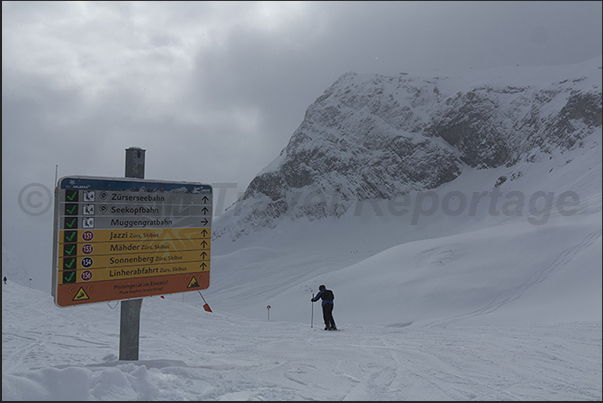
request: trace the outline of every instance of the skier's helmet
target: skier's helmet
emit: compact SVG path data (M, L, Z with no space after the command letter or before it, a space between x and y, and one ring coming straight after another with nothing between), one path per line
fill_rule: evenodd
M320 289L321 291L327 288L326 287L325 285L320 285L319 287L319 291Z

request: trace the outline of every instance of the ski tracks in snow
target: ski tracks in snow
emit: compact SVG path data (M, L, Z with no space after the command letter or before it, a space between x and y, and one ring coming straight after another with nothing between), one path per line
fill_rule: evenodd
M552 263L532 273L526 281L519 285L504 291L497 295L494 300L485 306L474 311L443 320L430 322L424 326L441 325L447 325L467 319L467 318L490 313L498 309L502 306L519 298L531 287L542 282L553 272L569 262L583 249L595 242L602 234L602 230L598 230L591 233L587 236L578 244L562 251Z
M497 328L487 326L451 328L419 328L381 334L361 329L353 335L353 340L340 340L341 344L350 342L350 347L357 351L356 361L363 372L348 377L355 380L348 393L342 397L334 396L330 399L357 400L530 400L547 394L553 400L562 399L562 394L573 400L598 399L602 391L592 386L600 382L601 370L596 368L600 363L601 344L599 335L600 323L594 325L577 323L568 325ZM337 371L348 370L354 367L340 365ZM570 392L562 392L568 382ZM589 374L586 367L591 368L595 372ZM575 337L576 329L582 336ZM568 367L572 370L565 374Z
M298 323L248 320L234 315L216 313L210 314L181 303L148 298L143 315L140 344L140 362L119 361L115 355L118 350L118 318L108 318L106 309L91 308L84 310L88 317L66 330L65 324L80 310L22 309L14 313L3 304L3 400L272 400L276 401L295 400L375 400L601 400L601 321L551 325L507 327L493 326L415 326L395 327L343 324L345 332L327 332ZM39 323L53 312L58 313L40 329ZM22 328L24 319L29 326Z

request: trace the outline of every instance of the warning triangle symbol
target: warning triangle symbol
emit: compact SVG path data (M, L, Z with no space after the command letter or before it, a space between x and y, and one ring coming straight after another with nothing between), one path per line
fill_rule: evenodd
M193 276L187 287L188 288L193 288L198 287L200 286L195 277Z
M73 301L78 301L91 299L89 297L84 290L83 287L80 287L80 288L76 294L73 299Z

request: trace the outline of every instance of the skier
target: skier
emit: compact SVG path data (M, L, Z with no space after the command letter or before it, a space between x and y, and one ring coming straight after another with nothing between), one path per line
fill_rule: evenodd
M310 300L313 302L315 302L322 298L322 304L323 316L325 324L325 330L337 330L337 329L332 313L334 306L334 295L332 291L327 289L325 285L319 285L319 291L315 297Z
M3 279L5 285L6 283L7 285L7 278L5 275Z

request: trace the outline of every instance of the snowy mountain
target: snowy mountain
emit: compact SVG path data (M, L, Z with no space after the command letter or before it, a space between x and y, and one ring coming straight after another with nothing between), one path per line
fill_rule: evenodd
M238 202L215 220L211 282L207 297L229 312L259 318L265 313L262 307L290 305L289 300L300 301L282 313L281 320L306 320L307 308L302 302L321 282L336 289L340 297L338 313L347 322L389 325L449 323L560 323L578 319L601 321L601 208L602 204L601 57L575 66L518 67L439 74L404 74L394 77L345 73L308 110L304 120L280 155L256 176ZM374 313L376 309L387 311L387 319Z
M468 168L486 169L517 166L521 162L537 162L585 145L584 140L591 136L600 136L602 120L601 107L601 57L575 66L519 67L499 68L483 71L465 71L442 73L403 73L393 76L346 73L328 88L307 110L304 119L278 157L253 179L243 195L214 225L214 238L225 236L232 239L266 228L274 228L285 216L293 220L304 217L309 220L341 216L358 201L391 199L415 191L434 189L457 178Z

